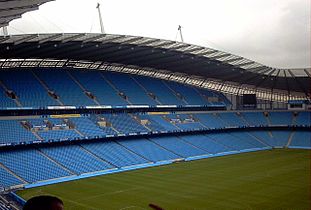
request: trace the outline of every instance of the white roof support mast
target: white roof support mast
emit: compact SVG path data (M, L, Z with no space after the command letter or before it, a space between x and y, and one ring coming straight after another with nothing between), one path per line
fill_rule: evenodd
M103 34L105 34L104 26L103 23L100 9L100 5L98 2L96 7L98 10L100 24L101 30L102 35Z
M184 43L183 35L182 34L182 29L181 31L182 27L180 24L178 27L178 31L180 35L181 41L182 42Z

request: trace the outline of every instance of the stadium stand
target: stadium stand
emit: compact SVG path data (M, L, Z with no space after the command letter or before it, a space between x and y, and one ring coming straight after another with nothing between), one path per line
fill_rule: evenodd
M89 177L172 163L246 152L279 148L311 149L310 69L280 69L272 68L238 56L208 48L174 41L122 35L88 34L25 34L0 36L0 193ZM10 17L19 17L10 13L20 10L26 11L40 5L41 0L35 5L28 0L26 8L23 2L15 1L9 5L19 5L19 8L0 9ZM256 98L250 106L244 103L244 97L250 94ZM0 209L8 209L2 201L0 195Z
M188 160L264 149L279 148L311 148L310 133L310 112L304 111L239 111L179 110L175 110L178 106L197 105L204 107L212 105L220 105L225 107L230 103L224 95L213 91L201 89L173 82L135 75L108 72L88 71L78 71L59 69L33 69L21 71L16 70L0 72L3 96L0 101L2 108L31 106L35 110L43 108L44 112L51 112L47 107L57 105L72 106L83 109L84 113L64 114L56 112L52 114L42 114L6 116L0 116L0 185L1 189L10 189L19 186L34 186L102 174L183 160ZM126 111L128 105L148 105L147 111ZM112 106L106 110L94 111L87 108L102 105ZM157 110L156 105L174 105L167 111ZM5 88L12 91L18 97L13 100L6 95ZM121 106L125 110L117 111L111 108L115 106ZM10 81L13 76L17 81Z
M69 72L64 70L53 70L46 69L42 70L38 70L34 71L36 75L38 75L39 78L46 83L50 90L51 91L55 92L61 102L66 105L84 106L91 105L96 105L94 101L86 96L82 90L77 83L75 83L69 75Z
M218 143L226 146L230 148L234 151L237 150L237 151L242 150L244 150L254 148L254 146L251 142L247 141L244 141L238 138L237 138L229 133L212 133L214 134L209 134L208 137L209 137Z
M114 73L105 73L104 76L106 78L110 81L119 92L119 94L121 93L125 94L126 99L132 104L145 105L156 105L156 102L149 97L148 96L144 91L129 75Z
M154 97L156 101L157 101L161 104L176 105L184 105L185 103L176 97L176 96L172 90L167 87L163 81L157 79L153 79L148 77L137 76L133 76L133 77L138 83L142 85L149 94L150 95Z
M2 83L4 83L8 89L13 91L17 96L18 100L22 106L27 107L43 107L47 105L58 105L56 101L51 98L48 93L37 80L34 76L31 71L27 70L16 70L14 71L8 70L4 71L0 71L0 76ZM4 108L6 105L1 103Z
M64 170L60 165L48 158L37 150L33 149L21 149L23 150L3 151L0 154L0 159L1 163L7 167L11 171L19 177L29 183L61 177L72 175L68 171Z
M73 71L61 69L38 69L10 70L6 69L0 72L0 87L5 88L1 92L0 107L4 108L9 107L33 107L40 108L50 106L63 105L80 107L85 106L101 105L122 106L134 104L135 105L146 105L150 106L161 105L200 105L202 106L214 104L207 101L208 97L200 94L201 92L222 101L225 97L221 94L216 94L207 90L201 90L174 82L167 82L152 78L109 72L83 71ZM16 97L15 101L7 96L6 91L12 91ZM231 103L228 101L217 103L225 106Z
M278 125L292 125L293 118L293 114L289 112L272 112L268 114L270 115L269 116L271 123L271 124Z
M295 119L295 125L299 125L301 126L310 124L311 120L311 113L309 112L299 112Z
M92 120L86 117L78 117L76 118L70 118L70 121L74 124L76 129L78 130L85 136L92 138L98 137L102 137L107 135L107 133L98 126L91 121Z
M23 182L13 175L6 170L4 168L0 167L0 176L1 178L0 187L4 188L6 187L18 185L23 184Z
M0 120L0 144L24 142L30 141L34 141L38 140L31 132L25 129L22 125L20 121L16 120Z
M132 152L116 142L112 141L105 141L103 142L98 142L82 144L81 146L85 148L97 156L118 167L123 167L127 166L143 164L148 162L146 159Z
M52 159L56 161L75 174L79 174L96 171L98 171L103 170L114 167L111 165L88 152L81 147L77 145L72 145L68 146L48 147L42 147L38 149L41 151Z
M209 104L207 100L206 100L202 97L199 94L194 88L183 85L177 83L171 82L166 82L170 88L174 91L176 95L188 104L192 104L191 103L195 104L199 104L208 105Z
M181 157L167 150L162 147L157 146L156 144L146 139L131 139L129 140L118 140L117 142L120 144L124 146L128 149L141 156L150 161L154 162L168 160L177 159Z
M224 121L224 125L225 124L228 126L238 126L242 127L246 125L245 121L244 123L243 120L235 113L219 113L219 118Z
M0 119L0 129L1 145L20 144L41 141L56 141L103 138L120 135L134 135L156 133L166 133L215 130L233 128L241 128L271 126L284 126L282 127L295 126L291 123L293 118L289 118L294 113L286 112L282 122L277 121L278 112L269 112L270 120L270 124L264 124L264 116L262 112L242 112L237 115L236 113L222 113L224 112L212 113L208 112L192 113L186 112L186 114L180 113L116 113L94 114L87 114L66 118L59 116L59 118L54 118L47 116L29 116L25 118L22 116L9 119L8 118ZM266 132L264 133L258 131L253 134L261 138L270 146L279 146L283 145L287 142L289 134L285 131ZM303 119L310 115L308 112L299 112L300 118L296 117L296 122L302 127L310 126L308 119ZM283 125L285 122L290 123ZM258 119L253 121L251 119Z
M171 151L176 154L180 156L185 158L186 157L197 156L202 155L207 153L205 151L194 146L188 143L177 137L173 136L168 136L170 137L158 137L150 138L148 139L159 145L167 150Z
M86 89L88 91L93 94L96 100L102 105L127 105L127 104L126 100L125 100L119 96L116 90L112 88L112 86L106 81L101 73L94 71L72 71L71 73Z
M179 137L181 138L185 141L188 142L193 145L206 151L210 154L215 154L222 153L230 151L230 148L227 146L218 143L209 137L209 135L194 135L196 136L191 135L188 135L184 136Z
M15 102L10 98L8 96L5 90L0 87L0 108L13 107L17 106Z
M289 139L290 133L291 132L285 131L272 131L271 133L273 137L273 146L276 147L284 147L287 143Z
M311 148L311 132L309 131L302 131L298 132L294 132L294 134L291 141L290 146L290 147L295 148Z
M203 113L201 114L196 114L195 117L200 120L201 123L207 127L213 129L220 128L224 128L225 126L223 122L221 122L216 114L206 113L208 114Z
M243 113L242 117L246 120L249 125L253 126L257 125L261 125L263 126L268 125L268 121L265 116L264 116L262 112L251 112L247 113Z
M43 139L47 141L52 140L66 140L77 139L81 137L76 131L72 130L50 130L48 131L39 131L38 134Z

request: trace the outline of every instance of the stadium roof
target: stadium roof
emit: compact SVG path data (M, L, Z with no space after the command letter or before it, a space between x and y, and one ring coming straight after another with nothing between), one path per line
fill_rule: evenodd
M54 0L1 0L0 3L0 28L8 25L10 21L15 20L13 19L21 18L21 15L25 13L30 11L37 10L39 6L45 3Z
M115 63L126 66L131 65L143 68L150 68L158 71L162 70L194 76L202 78L215 80L221 83L232 84L236 86L248 86L254 89L262 88L272 92L281 92L286 95L304 94L306 98L310 97L311 84L310 86L311 69L279 69L266 66L245 58L217 50L200 46L167 40L135 36L104 34L84 34L28 34L8 36L0 36L0 59L58 59L79 60L95 62Z

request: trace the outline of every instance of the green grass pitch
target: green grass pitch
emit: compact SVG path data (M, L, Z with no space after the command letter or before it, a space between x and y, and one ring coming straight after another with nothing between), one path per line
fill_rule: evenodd
M311 209L310 196L310 157L311 151L305 150L283 150L277 150L254 152L206 159L197 161L185 162L109 175L100 176L92 178L35 188L18 192L19 195L26 199L36 195L47 194L58 196L65 202L65 210L111 210L118 209L129 210L152 209L147 205L152 202L166 210L170 209L175 210L194 209L198 210L205 209L258 209L262 210L275 209Z

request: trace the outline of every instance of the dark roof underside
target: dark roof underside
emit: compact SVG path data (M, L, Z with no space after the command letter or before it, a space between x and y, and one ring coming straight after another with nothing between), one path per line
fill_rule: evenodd
M53 39L46 39L41 41L34 41L31 39L36 39L38 35L18 40L12 41L12 38L4 37L0 37L0 59L22 58L23 59L36 58L43 59L47 58L98 61L138 66L184 73L192 75L201 76L205 78L211 78L223 81L228 81L240 84L250 85L255 87L271 89L276 89L299 92L309 94L310 90L310 79L309 70L302 70L299 72L304 72L302 76L296 76L293 71L259 67L248 70L242 68L242 65L234 65L218 60L223 56L215 56L211 58L204 56L207 54L195 54L190 50L181 51L176 48L169 49L160 44L153 46L149 46L141 44L134 44L126 42L103 41L89 40L61 39L55 34ZM154 39L154 43L162 41Z

